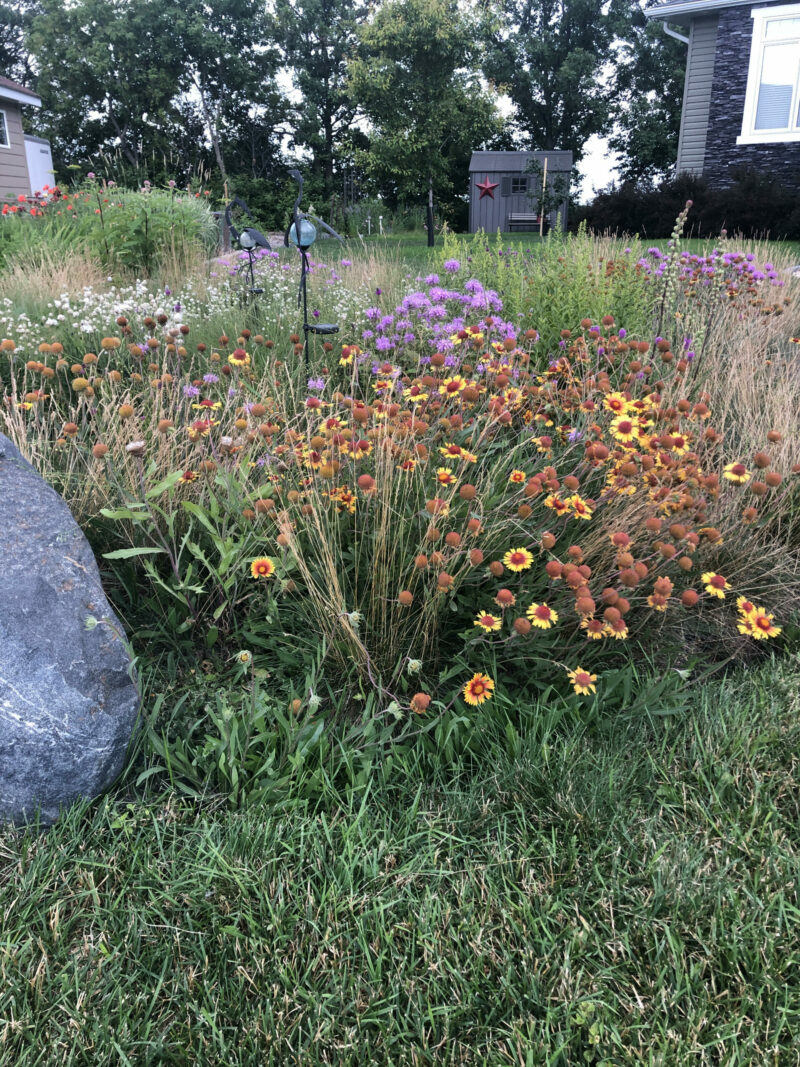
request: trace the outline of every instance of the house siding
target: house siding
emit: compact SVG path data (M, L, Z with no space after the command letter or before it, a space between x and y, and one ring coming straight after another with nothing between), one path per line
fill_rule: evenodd
M20 195L30 195L32 190L30 185L20 107L14 102L0 98L0 110L5 112L10 144L10 148L0 147L0 201L13 199Z
M720 187L732 184L736 169L746 166L763 172L777 179L785 186L800 192L800 142L746 145L736 145L737 138L741 133L753 30L752 7L770 7L776 5L762 3L724 9L720 12L713 88L709 113L705 156L702 173L712 186Z
M678 173L686 172L697 175L702 175L705 160L707 134L713 84L719 16L715 14L709 17L699 18L692 21L688 50L683 107L676 168Z

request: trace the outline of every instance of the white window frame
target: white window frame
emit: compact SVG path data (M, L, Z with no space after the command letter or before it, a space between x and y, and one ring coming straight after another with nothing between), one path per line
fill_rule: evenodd
M750 14L753 21L753 31L741 136L736 139L738 145L800 142L800 128L791 129L755 130L755 124L761 75L766 37L766 25L768 21L784 17L800 18L800 3L753 9ZM790 110L790 119L797 116L800 108L800 76L795 88Z
M8 125L7 113L5 109L0 108L0 116L2 116L2 126L4 130L6 139L6 144L0 142L0 149L11 149L10 135Z

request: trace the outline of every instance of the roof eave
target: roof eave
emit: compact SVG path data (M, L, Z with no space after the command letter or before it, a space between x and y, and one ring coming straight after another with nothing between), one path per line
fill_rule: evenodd
M728 7L752 5L756 0L668 0L668 2L656 6L652 6L644 9L644 13L647 18L682 23L700 14Z
M0 101L4 100L39 108L43 105L40 97L34 94L26 92L20 92L16 90L0 86Z

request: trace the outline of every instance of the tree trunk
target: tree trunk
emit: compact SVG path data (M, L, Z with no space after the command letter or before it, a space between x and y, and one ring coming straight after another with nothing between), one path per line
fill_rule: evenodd
M433 208L434 204L433 197L433 179L432 172L429 176L429 183L427 213L427 247L434 247L435 243L434 228L434 215Z
M217 128L207 102L206 95L200 83L195 78L195 84L199 91L204 120L208 130L217 163L223 182L227 182L227 174L221 149Z

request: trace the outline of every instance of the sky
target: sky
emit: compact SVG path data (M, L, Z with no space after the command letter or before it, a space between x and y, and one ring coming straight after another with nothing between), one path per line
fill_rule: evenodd
M609 148L607 139L594 135L586 142L586 152L579 166L581 177L581 182L577 190L579 200L584 203L590 201L593 197L594 193L605 188L618 177L615 167L617 162L615 154Z

